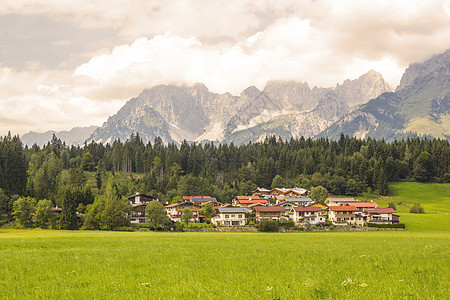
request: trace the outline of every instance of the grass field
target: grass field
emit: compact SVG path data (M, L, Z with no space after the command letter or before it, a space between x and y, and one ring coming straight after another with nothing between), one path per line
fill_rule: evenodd
M450 215L442 213L421 215L400 212L402 222L406 223L408 231L353 232L246 233L175 233L111 232L22 230L0 229L0 299L225 299L447 299L450 289ZM422 202L408 197L401 190L396 201ZM426 200L423 207L441 207L438 200ZM448 207L443 206L443 211L448 211ZM424 191L414 191L418 195Z

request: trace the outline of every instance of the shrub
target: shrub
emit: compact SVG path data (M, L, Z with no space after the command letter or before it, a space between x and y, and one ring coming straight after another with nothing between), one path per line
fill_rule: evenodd
M423 208L421 207L420 203L414 203L414 204L410 210L410 213L412 213L425 214L425 212Z
M392 224L383 224L367 223L368 228L369 227L382 228L405 228L405 224L404 223Z
M391 208L395 210L397 210L395 203L391 202L390 201L387 205L387 207Z
M263 232L277 232L279 229L279 223L276 221L274 220L264 219L260 221L256 226L257 230Z

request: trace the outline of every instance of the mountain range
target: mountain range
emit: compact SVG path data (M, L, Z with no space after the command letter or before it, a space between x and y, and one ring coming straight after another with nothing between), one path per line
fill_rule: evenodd
M82 144L93 140L104 143L111 142L117 139L126 140L133 133L139 133L144 142L153 141L158 135L166 142L179 143L183 140L201 142L205 141L230 142L237 144L260 141L268 136L275 135L287 139L293 137L326 137L337 139L342 133L363 138L367 137L382 138L390 140L407 136L422 135L444 138L450 137L449 113L450 109L450 50L421 63L411 64L406 70L397 89L393 91L378 72L371 71L354 80L347 80L330 88L311 87L306 83L295 81L271 81L261 90L253 86L247 88L238 95L212 93L202 82L189 86L159 85L143 91L138 97L130 99L116 114L112 116L100 127L92 127L70 131L64 139L64 133L52 132L68 144ZM31 132L22 136L22 141L29 145L46 141L49 133L41 134Z

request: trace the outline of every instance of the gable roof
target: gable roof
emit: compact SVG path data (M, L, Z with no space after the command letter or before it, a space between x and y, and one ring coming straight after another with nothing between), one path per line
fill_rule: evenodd
M285 197L285 202L299 203L304 202L313 202L311 198L307 197Z
M348 205L351 206L359 208L375 208L379 207L377 203L373 202L349 202Z
M218 207L219 213L246 213L249 211L245 208L237 207L220 207L219 209Z
M266 204L268 203L268 201L264 199L260 199L256 200L239 200L238 202L241 204L253 204L257 203Z
M316 212L324 210L320 207L294 207L294 211L301 212Z
M256 206L255 209L256 212L284 212L284 211L283 207L279 206L270 206L266 207L262 206Z
M371 213L395 213L396 211L392 208L375 208L373 209L368 209L368 212Z
M240 201L245 200L253 200L251 201L258 200L264 200L265 198L258 196L245 196L239 195L241 196L236 196L235 198Z
M357 200L353 198L327 198L327 199L330 203L331 201L334 202L357 202Z
M357 212L359 210L355 207L351 206L330 206L329 209L333 211L353 211Z

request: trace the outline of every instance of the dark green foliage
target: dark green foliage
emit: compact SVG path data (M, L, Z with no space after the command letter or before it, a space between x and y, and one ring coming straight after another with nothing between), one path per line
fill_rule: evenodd
M368 228L369 227L382 228L405 228L405 224L401 223L393 224L383 224L367 223Z
M37 204L36 208L35 217L35 225L40 228L45 229L49 227L53 218L56 217L54 211L53 213L53 209L52 202L49 200L40 200Z
M0 135L0 188L4 190L6 194L11 195L13 194L24 195L26 191L27 179L27 164L23 149L22 144L18 136L11 137L10 133L2 138Z
M415 161L414 164L414 179L419 182L426 182L430 181L433 175L433 163L431 155L428 152L424 151L418 157Z
M182 213L181 217L182 221L186 223L186 227L192 218L193 216L193 214L192 210L188 208L184 208L182 212Z
M76 210L80 202L83 201L84 195L83 191L76 187L70 187L65 190L62 205L62 210L60 224L61 222L61 228L67 230L75 230L79 228L79 220L77 216L77 212Z
M215 211L213 207L212 203L207 203L203 208L201 212L207 217L210 218L214 216L215 215Z
M263 232L277 232L279 229L279 225L278 221L269 219L262 219L256 226L257 230Z
M391 208L395 210L397 210L395 203L391 202L390 201L387 205L387 207Z
M169 225L170 221L162 204L156 201L151 201L147 206L145 212L147 219L148 219L149 227L154 230L160 227L165 227Z
M34 226L33 219L36 209L36 199L29 197L21 197L15 201L13 205L13 210L12 214L16 220L19 227L30 228Z
M425 214L425 212L423 208L420 204L421 203L413 203L415 204L411 207L410 212L410 213Z
M327 189L321 186L316 186L318 187L313 187L311 190L310 198L314 201L325 203L325 201L328 197L328 193Z

